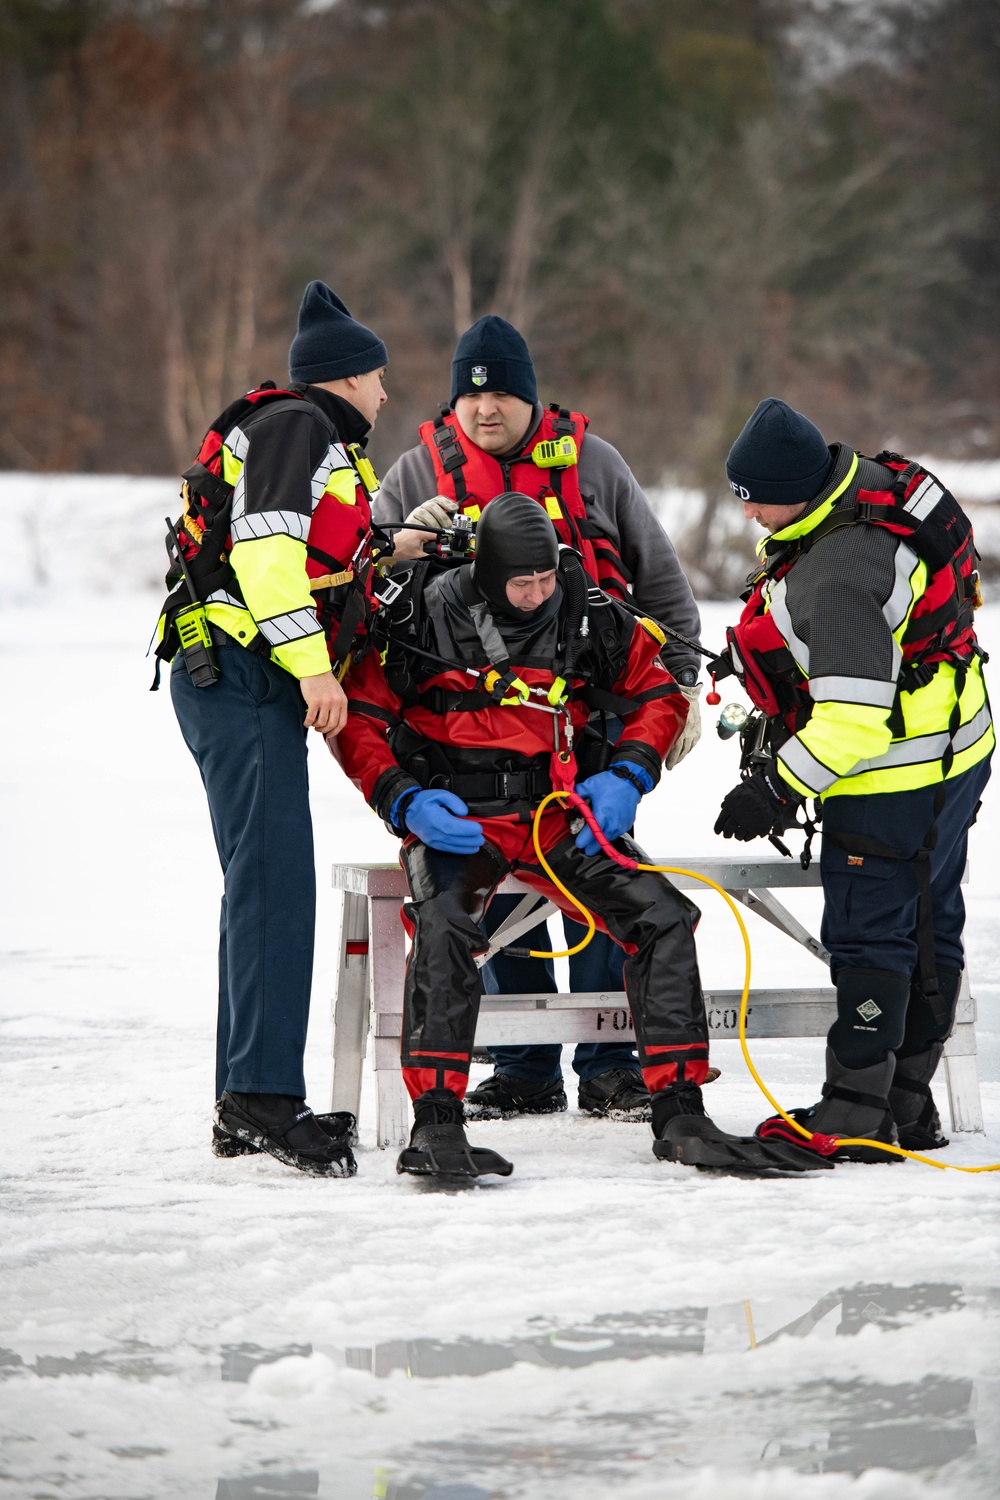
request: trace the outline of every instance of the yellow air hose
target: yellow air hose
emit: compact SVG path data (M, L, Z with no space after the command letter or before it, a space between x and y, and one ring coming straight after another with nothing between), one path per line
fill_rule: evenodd
M863 1138L829 1137L815 1135L786 1112L769 1091L751 1058L746 1039L746 1024L751 978L751 946L746 926L736 904L728 892L711 878L683 868L641 863L622 854L606 839L587 803L575 792L554 791L543 797L533 817L532 839L536 856L547 877L581 914L588 928L586 936L575 946L559 952L531 951L531 957L552 958L569 957L585 948L595 934L596 926L593 914L565 885L553 871L542 850L539 833L542 815L549 804L557 800L561 806L573 805L584 818L604 852L623 868L683 876L709 886L721 896L730 909L741 933L744 950L744 978L739 1015L739 1040L744 1059L751 1075L765 1097L777 1113L806 1142L825 1142L820 1154L828 1155L844 1146L859 1146L878 1149L888 1154L911 1159L941 1170L952 1170L970 1174L1000 1171L1000 1163L980 1166L966 1166L938 1161L928 1156L908 1151L898 1146ZM825 1143L835 1141L835 1145L826 1148Z

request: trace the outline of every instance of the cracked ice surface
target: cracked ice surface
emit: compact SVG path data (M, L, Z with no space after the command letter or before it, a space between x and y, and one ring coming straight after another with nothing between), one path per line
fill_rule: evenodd
M373 1099L366 1083L358 1179L314 1182L263 1158L216 1162L209 1153L214 1021L213 948L220 883L198 776L180 740L165 692L152 697L142 653L158 600L37 597L2 613L4 861L0 1180L7 1209L0 1335L0 1497L321 1497L325 1500L485 1500L490 1497L650 1500L973 1500L997 1493L1000 1471L996 1177L941 1173L917 1166L853 1167L790 1182L714 1179L652 1159L647 1128L564 1116L470 1127L516 1161L514 1178L465 1192L437 1193L396 1177L392 1154L373 1149ZM333 912L330 863L394 858L394 845L320 747L313 757L321 922L307 1073L313 1104L327 1103ZM987 1137L959 1136L942 1159L981 1164L1000 1158L1000 880L995 861L1000 803L992 789L972 841L969 946L977 999ZM720 797L736 779L735 749L716 740L711 725L701 748L642 809L639 837L656 853L707 855L724 849L710 831ZM756 1061L783 1104L816 1097L821 1041L757 1042ZM732 1043L717 1044L710 1108L724 1126L749 1130L765 1108ZM756 983L825 982L817 961L751 916ZM739 936L707 893L699 942L707 984L739 984ZM790 894L788 904L816 931L817 894ZM705 639L717 641L729 610L707 606ZM983 635L1000 647L1000 610L991 608Z

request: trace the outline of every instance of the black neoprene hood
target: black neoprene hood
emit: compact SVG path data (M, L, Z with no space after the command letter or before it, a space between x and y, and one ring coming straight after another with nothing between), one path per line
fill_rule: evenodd
M492 500L484 509L476 529L476 548L472 576L477 590L495 612L517 615L507 599L506 585L510 578L548 571L558 566L558 538L551 521L538 503L522 493L508 492Z

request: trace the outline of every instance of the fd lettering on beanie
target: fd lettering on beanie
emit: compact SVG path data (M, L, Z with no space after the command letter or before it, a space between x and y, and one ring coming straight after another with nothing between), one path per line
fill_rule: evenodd
M760 402L731 448L726 465L727 476L734 494L740 499L767 505L783 505L809 501L819 494L833 466L833 456L820 431L809 419L779 399L771 397Z
M324 282L316 280L307 284L299 310L297 330L289 351L289 372L291 381L314 383L362 375L387 366L388 358L385 344L375 333L353 318L343 301Z

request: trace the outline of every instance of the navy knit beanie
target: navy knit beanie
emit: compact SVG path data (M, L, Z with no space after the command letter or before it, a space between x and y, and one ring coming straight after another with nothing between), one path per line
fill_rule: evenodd
M766 398L760 402L730 450L725 468L731 487L739 498L769 505L787 505L811 500L820 492L832 468L833 456L818 428L804 416L777 398Z
M535 371L527 345L523 337L510 323L495 315L483 316L463 334L456 347L451 366L451 405L460 396L486 391L506 392L534 405L538 399Z
M352 318L345 304L324 282L315 280L306 287L299 310L297 332L289 351L290 380L308 383L322 382L359 375L384 367L389 362L385 345L374 332Z

